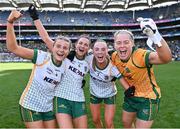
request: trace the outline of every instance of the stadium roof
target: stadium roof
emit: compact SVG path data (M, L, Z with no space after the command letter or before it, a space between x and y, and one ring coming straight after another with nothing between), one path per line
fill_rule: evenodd
M0 0L0 10L10 10L15 8L19 8L23 10L28 8L30 4L34 4L35 6L41 10L53 10L72 11L115 11L134 10L138 10L143 9L169 5L180 2L180 0Z

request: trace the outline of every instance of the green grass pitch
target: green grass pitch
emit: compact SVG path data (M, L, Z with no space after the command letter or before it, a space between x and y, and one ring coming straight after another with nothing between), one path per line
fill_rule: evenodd
M0 128L23 128L24 126L23 122L21 120L19 110L19 106L18 102L23 90L27 83L31 72L32 64L30 63L0 63ZM171 62L171 63L164 65L154 66L156 78L158 83L161 88L162 95L159 114L158 115L153 125L153 128L180 128L180 62ZM118 82L117 85L118 89L117 100L117 104L115 117L114 121L116 129L117 128L122 128L121 116L121 112L122 108L121 106L123 101L123 92L121 87ZM88 76L86 76L87 83L86 84L85 91L87 108L88 112L88 124L89 128L94 128L94 126L92 122L92 119L89 108L89 94L88 85L87 85L89 81ZM102 113L102 117L103 119L103 115Z

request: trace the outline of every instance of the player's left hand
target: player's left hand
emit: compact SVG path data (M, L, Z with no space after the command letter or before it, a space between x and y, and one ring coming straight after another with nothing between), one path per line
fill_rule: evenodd
M155 34L156 32L157 30L158 32L157 27L155 23L152 19L148 18L144 18L142 19L144 20L140 21L140 25L141 29L145 35L146 33L147 36L151 36Z
M30 15L33 20L34 21L39 19L39 16L35 6L32 4L31 4L28 9L28 11Z
M117 78L115 77L113 77L111 81L112 82L116 81Z
M87 81L83 79L82 82L82 84L81 88L85 87L86 82Z
M144 34L146 34L148 36L148 40L147 44L151 49L152 47L153 42L155 44L159 47L160 47L162 46L161 41L162 37L159 32L155 23L151 18L139 18L136 20L140 22L140 27Z
M77 53L73 50L72 52L71 50L67 57L71 62L73 61L76 54Z
M124 93L125 97L133 97L135 93L135 86L130 86L127 90L126 89Z

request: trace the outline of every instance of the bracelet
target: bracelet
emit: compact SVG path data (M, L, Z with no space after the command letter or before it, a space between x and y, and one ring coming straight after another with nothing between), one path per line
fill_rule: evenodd
M8 23L13 24L13 21L11 21L7 20Z

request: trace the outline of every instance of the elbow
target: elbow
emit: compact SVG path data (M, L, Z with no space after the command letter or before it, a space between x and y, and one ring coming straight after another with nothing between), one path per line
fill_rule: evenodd
M12 52L13 50L11 46L9 46L9 44L6 40L6 46L8 51Z
M166 59L164 62L164 64L166 64L172 61L172 58L168 58L170 59Z
M8 50L13 53L15 52L15 49L11 48L12 47L7 47Z
M170 52L170 54L166 56L166 58L162 61L166 64L172 61L172 54Z
M171 62L172 60L172 54L170 50L168 57L167 55L167 63Z
M8 45L8 42L7 44L6 42L7 46L6 44L8 50L13 53L16 53L17 47Z
M172 53L167 60L167 64L168 63L172 61Z

